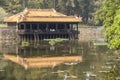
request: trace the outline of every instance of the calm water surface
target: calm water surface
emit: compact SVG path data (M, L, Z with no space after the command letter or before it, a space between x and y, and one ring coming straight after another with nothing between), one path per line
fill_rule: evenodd
M113 53L113 51L108 49L107 46L94 46L92 42L88 42L68 41L64 41L60 43L58 43L54 46L50 46L48 43L48 41L42 41L38 43L30 43L30 46L25 47L20 44L18 46L17 43L11 42L8 43L4 42L0 43L0 66L1 64L0 71L0 80L102 80L102 76L105 76L101 73L105 71L110 67L109 66L108 64L112 64L112 60L116 57Z

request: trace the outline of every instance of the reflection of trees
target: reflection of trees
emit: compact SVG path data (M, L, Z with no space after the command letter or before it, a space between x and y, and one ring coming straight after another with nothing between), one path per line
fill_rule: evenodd
M3 77L4 74L3 73L5 70L4 69L8 64L6 60L5 60L3 55L4 54L0 53L0 75Z
M60 70L61 71L66 71L68 72L68 76L73 75L78 77L76 79L68 77L70 78L67 80L85 80L86 78L85 74L82 72L86 72L89 71L97 75L97 77L100 77L101 75L101 73L99 73L99 70L101 70L101 66L108 60L108 56L114 55L111 53L113 52L104 47L94 47L91 43L87 42L80 42L78 45L78 42L72 42L64 41L66 42L59 43L55 45L55 50L50 51L50 45L47 44L49 43L44 43L46 44L42 45L42 42L36 46L31 44L31 46L25 47L19 47L18 51L18 55L20 55L20 57L28 57L47 56L54 56L71 55L82 55L83 59L83 62L79 63L76 65L68 65L62 64L53 68L31 68L26 70L24 69L20 66L11 62L8 63L10 64L5 67L5 72L3 72L0 76L0 80L60 80L64 79L65 73L67 72L53 74L52 72L56 72ZM98 79L94 79L90 78L90 80L96 80ZM109 54L110 53L112 54Z
M112 52L110 56L106 57L109 59L106 59L106 65L104 65L105 67L104 66L103 71L107 71L103 73L102 74L102 78L104 78L104 80L119 80L120 78L120 58L118 56L114 55L113 57L112 53L113 54ZM110 53L109 52L109 54L110 54Z
M5 71L6 70L3 74L5 75L0 75L0 80L57 80L65 78L64 77L64 75L62 74L53 74L52 72L57 69L45 68L34 68L26 70L25 70L18 65L13 64L15 63L9 62L9 65L5 67ZM74 68L71 70L74 71ZM68 69L69 71L69 66ZM70 79L73 80L75 79ZM67 70L67 67L66 68Z
M1 49L0 47L1 50L0 51L3 53L7 53L11 54L16 55L16 53L22 56L26 57L33 56L33 57L36 56L58 56L62 55L60 56L71 55L77 55L81 53L78 53L78 49L77 48L78 44L77 41L64 41L60 43L58 43L55 45L53 50L50 49L51 47L48 43L47 41L41 41L37 43L29 43L31 44L30 46L22 47L21 45L14 42L9 42L1 43L0 45Z

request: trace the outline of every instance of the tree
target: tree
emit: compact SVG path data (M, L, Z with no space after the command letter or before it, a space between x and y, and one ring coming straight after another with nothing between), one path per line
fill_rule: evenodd
M120 9L120 0L104 0L102 8L98 11L97 10L97 14L95 15L99 15L97 17L99 22L103 23L103 25L105 28L106 37L108 44L109 42L109 47L112 48L120 48L120 39L119 41L120 37L119 32L120 31L119 26L120 28L119 20L120 18L118 14L119 14L118 10Z
M96 1L97 2L101 0L78 0L79 4L79 8L76 9L81 11L78 12L81 17L82 17L83 23L88 24L92 22L92 24L94 24L93 20L94 22L94 14L96 11L100 6L98 8L98 5L96 5ZM97 9L96 10L96 8L97 8Z
M23 11L23 7L21 1L22 0L5 0L5 4L2 5L2 6L6 11L7 12L11 14L15 14L21 11L22 9Z
M21 0L22 3L24 8L28 7L28 5L27 0Z
M0 23L2 23L4 19L4 17L8 16L7 15L7 14L4 9L0 7Z
M96 0L94 4L95 4L95 8L94 17L95 25L102 25L103 21L104 13L102 14L101 8L103 4L103 0Z
M120 5L120 1L118 0L104 0L103 3L103 7L102 5L101 9L96 12L96 20L98 20L98 24L102 24L102 22L105 27L110 26L113 24L113 20L115 15L116 15L116 11L118 10L120 6L118 5Z
M107 39L109 43L109 47L111 48L115 48L119 49L120 47L120 12L119 10L114 18L114 21L111 27L106 28L106 33Z

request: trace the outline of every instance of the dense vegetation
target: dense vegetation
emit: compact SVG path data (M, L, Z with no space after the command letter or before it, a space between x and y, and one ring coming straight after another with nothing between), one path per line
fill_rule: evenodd
M119 12L120 8L120 0L104 0L103 5L100 10L96 12L97 23L99 24L103 24L104 28L105 26L106 36L107 42L109 43L109 47L112 48L113 48L119 49L120 47L120 10Z
M3 22L4 17L6 17L8 15L3 8L0 7L0 22Z

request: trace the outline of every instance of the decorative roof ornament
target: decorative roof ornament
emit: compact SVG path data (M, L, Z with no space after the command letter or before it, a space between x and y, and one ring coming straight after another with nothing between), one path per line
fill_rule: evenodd
M28 12L27 6L24 10L25 13Z
M56 14L56 11L53 7L52 9L54 13L55 12Z

